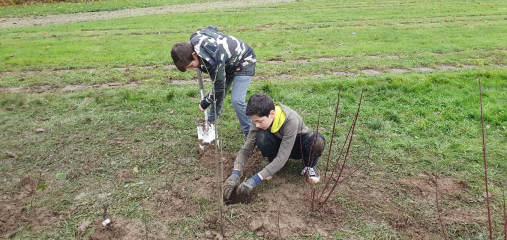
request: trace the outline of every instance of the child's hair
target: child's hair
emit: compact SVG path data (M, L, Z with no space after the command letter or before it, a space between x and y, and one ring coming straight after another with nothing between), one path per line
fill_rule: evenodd
M274 102L271 97L270 98L267 94L261 93L255 93L255 94L251 96L248 102L246 109L246 115L249 116L256 115L260 117L265 117L269 116L271 110L275 110L275 106Z
M194 51L193 47L190 42L178 42L173 45L171 52L171 56L175 65L181 72L185 72L187 67L194 59L192 55Z

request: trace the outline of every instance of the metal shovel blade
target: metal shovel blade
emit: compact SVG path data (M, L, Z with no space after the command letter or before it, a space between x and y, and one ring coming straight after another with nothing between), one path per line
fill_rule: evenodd
M204 111L204 117L205 115L204 122L202 123L198 123L197 126L197 130L200 149L203 150L205 146L211 144L215 139L215 126L214 124L207 121L207 111ZM200 69L197 68L198 79L200 88L201 98L202 100L204 97L204 92L202 78Z
M215 139L215 125L206 121L203 123L199 123L197 124L197 128L199 144L200 147L202 151L203 150L205 146L211 144Z

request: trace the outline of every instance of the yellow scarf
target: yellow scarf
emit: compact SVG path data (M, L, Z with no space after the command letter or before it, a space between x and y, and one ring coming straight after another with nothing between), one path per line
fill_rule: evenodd
M286 118L286 116L285 114L278 103L275 103L275 115L271 128L271 133L275 133L276 132L280 129L284 122Z

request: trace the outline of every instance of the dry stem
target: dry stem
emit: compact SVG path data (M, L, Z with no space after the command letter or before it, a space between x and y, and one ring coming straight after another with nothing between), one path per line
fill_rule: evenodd
M332 134L329 146L326 168L324 172L324 180L323 178L324 185L322 189L318 189L312 185L311 188L311 210L320 210L328 201L338 184L342 182L352 175L360 168L364 165L365 162L348 174L347 176L343 177L343 172L347 165L347 161L349 156L354 135L354 133L360 110L363 97L364 89L362 90L355 116L346 138L341 148L339 155L334 164L330 164L331 154L333 143L333 139L335 134L335 130L340 99L341 85L338 94L337 103L335 109L335 113ZM329 176L326 174L330 170L331 172ZM320 113L318 122L320 122ZM341 164L342 157L343 155L343 161ZM368 153L368 159L370 154Z
M481 116L482 135L483 149L484 168L485 180L486 199L487 201L488 220L489 228L490 240L493 240L492 227L491 217L490 202L490 196L488 186L487 166L486 149L485 139L484 126L483 104L482 97L481 76L480 77L479 75L479 81L478 79L479 85L480 98Z
M435 174L435 187L436 203L438 216L442 232L444 236L444 239L448 240L447 235L441 218L441 211L439 206L438 191L438 176L439 175Z

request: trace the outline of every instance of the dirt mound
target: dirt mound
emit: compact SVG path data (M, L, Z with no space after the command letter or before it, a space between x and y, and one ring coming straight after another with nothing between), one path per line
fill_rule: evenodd
M421 173L417 179L400 179L396 182L415 195L418 195L427 199L428 200L435 200L435 194L437 187L436 177L430 174L426 173ZM454 179L445 178L438 180L438 190L439 198L453 197L463 192L468 186L468 182L464 179Z
M170 230L166 226L177 225L182 221L196 221L186 231L195 232L196 237L202 239L233 239L245 232L252 232L255 236L267 239L287 239L305 236L318 236L324 238L335 238L334 233L348 229L342 229L342 223L349 223L360 219L386 231L398 231L401 238L422 239L441 239L442 235L436 213L435 198L436 184L434 175L430 173L422 173L414 178L404 178L391 181L372 181L367 173L357 172L345 182L338 185L333 195L320 211L311 210L319 202L311 198L313 192L319 193L325 185L321 183L315 186L305 183L304 177L299 175L300 167L300 160L289 160L286 166L269 181L265 181L253 191L251 196L246 197L233 194L231 199L221 206L217 202L221 193L221 185L232 169L236 154L225 152L221 152L221 162L217 160L214 148L206 148L197 156L202 165L211 170L215 169L217 164L224 164L224 177L216 178L215 171L209 171L208 175L196 176L187 180L175 179L153 191L153 195L139 201L146 215L130 220L111 215L112 224L106 226L102 225L103 218L90 222L85 222L75 229L78 235L92 239L179 239L181 231L176 229ZM16 191L7 192L0 205L0 237L13 237L21 226L29 228L46 227L58 222L63 216L49 207L38 209L30 208L30 201L45 192L36 189L37 179L27 177L19 180ZM468 184L466 180L440 176L438 180L438 191L442 204L442 217L444 225L469 226L466 224L481 223L487 220L475 212L459 209L446 209L445 201L473 199L467 193ZM242 179L247 178L261 170L268 163L259 151L255 150L242 174ZM115 179L119 181L127 181L134 178L130 170L121 170L116 172ZM154 217L152 222L147 221L143 216ZM209 209L209 206L218 206L214 209ZM221 223L224 231L221 233Z
M380 224L377 219L384 219L390 228L399 230L406 233L408 237L418 239L436 239L441 238L441 231L438 224L431 224L427 218L436 218L435 197L435 184L434 177L430 174L422 173L416 178L411 179L407 178L396 181L390 184L373 182L369 181L367 176L358 171L353 177L338 186L333 197L318 211L312 211L312 205L318 204L318 200L312 200L312 191L320 192L323 187L323 183L314 187L305 183L304 177L300 178L293 168L299 169L299 163L289 159L291 166L285 167L270 181L255 189L252 195L247 198L233 194L224 207L223 219L225 238L232 236L240 231L249 231L254 232L256 236L268 239L284 239L301 236L301 234L313 235L317 234L325 238L333 238L333 233L340 230L341 222L352 221L357 218L365 219L373 224ZM441 177L438 182L440 199L459 198L464 198L468 183L464 180ZM219 184L211 174L197 179L189 185L198 185L202 187L195 192L202 197L216 195ZM242 174L242 178L251 176L261 170L267 162L258 150L255 150ZM220 212L209 214L204 221L196 227L196 232L208 230L217 233L220 229ZM203 165L210 169L214 169L217 163L214 149L208 149L200 152L199 158ZM222 151L222 163L224 167L224 181L232 168L236 155ZM445 224L453 224L457 221L455 213L450 211L444 215ZM397 204L393 202L408 196L415 204ZM481 219L471 219L476 214L459 212L460 215L471 216L467 220L477 221ZM196 215L195 208L190 207L186 212L191 216ZM400 197L400 191L405 195ZM417 215L424 215L423 219ZM248 208L245 204L253 206Z
M37 184L39 181L35 178L28 176L21 179L17 185L18 189L14 192L8 192L4 193L3 201L0 201L0 237L9 238L16 234L17 230L22 226L35 227L35 228L49 226L59 220L59 213L48 208L42 209L38 209L30 203L40 196L41 190L37 190Z
M175 222L185 218L191 218L197 216L202 213L198 205L194 202L192 198L184 194L186 192L180 188L175 188L170 191L161 190L157 190L151 200L146 200L142 203L153 210L155 215L157 219L165 220L171 222Z
M262 184L269 186L256 189L252 195L247 197L237 195L233 192L230 199L225 202L224 225L225 237L230 236L241 230L254 232L257 236L269 239L284 239L297 236L301 233L313 233L317 231L320 235L329 237L331 233L337 229L337 220L345 214L336 208L326 210L335 214L323 214L309 211L311 187L307 186L302 188L300 183L292 183L282 175L293 174L290 170L282 169L273 179ZM261 170L267 162L258 149L254 149L242 173L242 178L248 178ZM216 212L208 215L202 224L198 225L196 230L211 230L218 231L220 226L220 213ZM196 180L196 185L207 186L197 191L201 194L208 196L217 192L211 188L219 187L212 176L206 176ZM217 163L214 148L205 148L199 155L200 160L206 168L214 169ZM224 180L228 177L233 166L236 155L222 151L222 163L224 167ZM245 208L245 204L255 204L254 209ZM296 161L295 165L299 164L300 160ZM304 176L299 179L304 182ZM206 238L206 234L200 237Z
M89 236L91 240L96 240L119 239L141 239L145 234L142 222L137 222L123 219L119 218L111 218L111 223L105 226L102 224L103 220L97 220L90 225L95 229Z
M229 153L224 151L220 152L215 150L215 148L211 146L206 147L200 151L199 158L203 165L210 169L214 169L218 166L220 170L221 164L223 164L224 170L224 180L229 176L233 169L234 162L236 158L236 154ZM246 165L241 174L242 176L246 177L250 177L261 170L262 170L262 164L265 160L260 151L256 147L252 153ZM222 162L218 161L219 157L222 156Z

